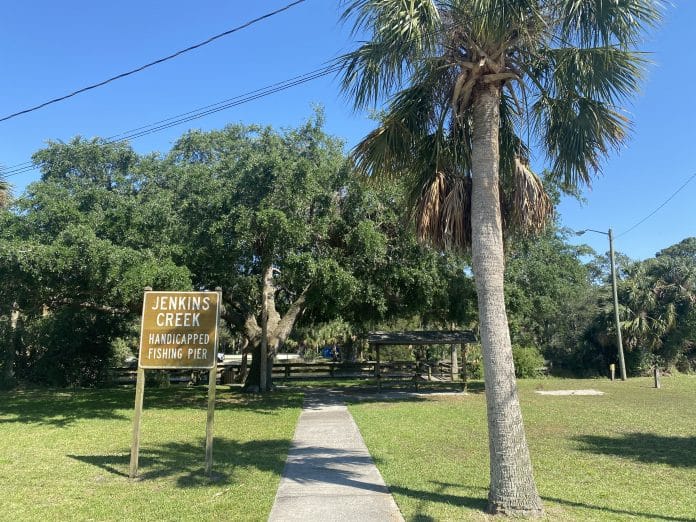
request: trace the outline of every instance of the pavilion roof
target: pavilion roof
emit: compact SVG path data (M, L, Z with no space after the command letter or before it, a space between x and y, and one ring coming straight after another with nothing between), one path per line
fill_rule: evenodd
M455 344L470 343L476 341L476 337L472 331L456 330L454 331L418 331L370 332L367 337L368 343L374 345L421 345L444 344Z

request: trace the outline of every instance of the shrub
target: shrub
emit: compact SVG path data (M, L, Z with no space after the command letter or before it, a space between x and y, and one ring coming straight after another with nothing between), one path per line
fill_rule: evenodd
M16 383L13 375L14 371L14 367L15 336L10 324L9 318L1 315L0 320L0 389L5 389L12 388Z
M146 387L155 388L166 388L170 387L170 376L168 371L164 370L149 370L145 372L145 383Z
M121 337L117 337L110 343L109 366L114 367L124 367L131 361L134 356L134 352L131 345L128 340Z
M517 378L532 378L540 376L542 374L542 370L545 364L545 360L537 348L533 346L513 346L513 356L515 367L515 373Z
M483 367L481 347L480 344L469 344L467 348L467 364L466 362L467 376L470 379L483 379Z
M26 321L24 336L24 350L20 357L22 364L18 369L26 379L32 382L52 386L94 386L106 380L111 351L112 339L123 333L123 322L121 318L105 313L68 308L63 308L42 317L32 317Z

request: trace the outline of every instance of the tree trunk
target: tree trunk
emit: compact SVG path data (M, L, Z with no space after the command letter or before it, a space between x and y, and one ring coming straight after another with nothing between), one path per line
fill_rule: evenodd
M266 328L260 328L257 323L255 317L250 316L245 323L246 332L252 346L252 363L243 388L244 392L263 392L273 388L271 378L274 358L280 345L286 341L292 330L296 321L304 308L308 287L306 287L300 295L291 305L282 319L275 306L275 287L272 280L273 275L272 267L264 271L263 288L262 293ZM266 351L265 358L262 354L262 344L265 344ZM265 379L261 379L262 373L265 373Z
M269 301L273 296L274 291L272 282L273 272L273 268L270 264L264 272L262 295L261 334L261 339L258 358L259 362L259 390L262 394L272 388L272 358L269 362L268 344L269 322L270 318L269 309Z
M18 334L17 329L19 318L19 310L14 306L10 315L10 329L5 349L5 355L3 363L4 370L2 380L5 385L11 385L14 381L15 374L14 370L16 354L18 342Z
M249 370L248 367L248 355L250 351L250 343L248 338L246 338L241 351L242 355L241 363L240 367L239 372L235 379L236 382L240 383L246 380L246 377Z
M484 366L489 440L490 470L489 512L511 515L540 516L543 512L540 498L536 490L517 392L510 337L505 307L503 282L504 274L504 256L499 195L499 114L500 86L481 86L474 102L472 157L472 262L478 296L479 317Z
M262 331L258 324L255 316L251 313L246 319L244 325L245 332L248 342L245 350L252 354L252 361L244 381L243 392L256 393L260 392L260 347Z
M260 337L257 342L253 344L251 349L252 357L252 362L243 387L241 391L249 393L258 393L270 390L272 386L271 378L272 368L272 363L265 364L266 380L266 390L261 390L261 374L262 370L261 359L262 361Z
M467 363L468 363L467 359L468 345L463 343L461 346L461 351L462 357L461 355L462 362L461 373L461 377L463 384L463 391L467 391L468 381L468 372Z
M451 379L453 382L458 379L459 370L458 365L458 349L457 344L450 344L450 357L451 369L450 373L451 375Z

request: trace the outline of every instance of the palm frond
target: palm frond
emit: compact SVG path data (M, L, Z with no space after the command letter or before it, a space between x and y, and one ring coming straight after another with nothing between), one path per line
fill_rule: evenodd
M552 205L538 177L528 167L531 134L537 138L550 160L553 175L570 188L589 181L600 168L602 160L625 140L631 125L619 106L637 90L647 61L643 55L630 49L645 29L660 20L664 0L483 0L351 0L343 16L354 20L354 31L371 35L371 40L340 59L343 66L343 90L352 96L356 107L365 107L387 93L393 95L378 128L357 145L352 155L359 171L370 176L403 178L410 189L409 201L420 236L444 248L466 248L470 241L470 202L472 103L483 89L496 88L500 93L499 170L501 209L505 233L538 232L553 214Z
M626 45L635 45L645 29L654 26L661 21L664 8L667 3L661 0L562 0L550 4L551 15L552 19L558 20L557 33L559 39L586 47L601 45L603 46L615 44Z
M553 203L544 189L542 181L536 174L532 172L525 160L516 157L514 173L512 177L512 189L506 195L502 202L502 213L508 233L513 232L524 234L534 234L542 232L550 220L554 213Z
M422 80L397 93L391 103L378 128L366 136L353 150L352 157L358 171L364 175L389 177L403 174L409 171L418 170L417 164L425 164L429 174L442 163L439 158L445 138L448 106L443 100L442 84L447 85L448 71L436 59L422 63L417 73Z
M441 226L442 222L444 205L447 189L446 178L443 172L435 172L431 180L422 186L421 195L415 210L416 231L418 236L421 240L435 244L441 244L442 230Z
M542 96L535 104L533 108L535 115L535 127L552 162L552 174L568 186L577 186L580 182L589 184L593 174L600 170L601 159L609 154L611 149L617 149L626 137L630 121L610 104L572 94L561 97Z
M441 223L442 237L440 243L443 248L458 251L466 251L470 248L472 239L471 220L471 177L457 177L452 178L447 195L445 197Z
M566 47L546 50L546 73L543 79L545 91L555 97L567 93L576 93L580 96L615 103L622 101L631 94L637 91L648 61L642 53L627 50L617 46L584 48Z
M338 63L342 65L342 75L341 82L342 90L352 98L355 108L365 108L377 103L382 96L400 85L407 73L413 72L422 57L432 53L438 41L438 31L440 23L439 11L433 0L358 0L349 4L342 16L343 20L355 19L353 27L354 34L365 31L371 34L371 39L354 51L339 57Z
M413 217L419 239L443 250L468 251L471 246L471 176L451 175L441 171L435 171L421 186L413 208ZM547 194L539 177L534 174L524 160L515 159L515 171L508 176L508 185L505 190L500 191L502 217L506 236L517 234L525 235L540 233L548 223L554 212L552 201Z

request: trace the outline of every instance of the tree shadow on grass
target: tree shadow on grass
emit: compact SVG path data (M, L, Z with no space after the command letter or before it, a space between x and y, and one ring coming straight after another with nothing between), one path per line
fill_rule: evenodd
M131 415L127 410L134 411L135 387L126 388L62 390L50 389L31 389L0 392L0 425L10 423L35 423L60 428L68 426L81 419L128 420ZM226 387L218 387L216 399L216 410L232 409L238 411L248 411L265 415L277 415L283 408L301 408L303 393L295 391L278 391L264 395L241 394L238 390L231 390ZM144 409L179 409L194 408L207 409L207 387L175 387L163 389L152 389L146 388L144 398Z
M108 394L101 390L82 390L78 391L68 390L30 389L7 392L0 394L0 424L17 423L34 423L53 426L58 428L65 427L80 419L127 419L124 415L117 410L128 408L128 401L133 408L133 392L125 393L125 390L110 390Z
M440 399L444 397L455 398L465 398L469 395L478 395L484 392L483 382L470 383L466 392L462 392L461 384L447 385L419 385L418 391L412 386L399 386L385 387L380 391L375 387L338 388L330 391L339 395L341 399L349 403L405 402L425 402Z
M396 486L388 487L392 492L412 498L420 501L417 506L417 511L412 520L422 522L430 522L436 520L423 513L426 503L441 503L470 509L485 513L487 508L487 488L434 481L430 482L435 486L434 491L422 491ZM643 518L654 520L673 522L696 522L696 518L686 518L682 517L626 510L602 505L597 505L545 496L541 496L544 501L551 502L570 507L597 511L603 513L609 513L617 515ZM482 491L482 496L468 496L445 492L451 488L457 490L465 489L472 490L478 490Z
M392 493L405 496L414 499L418 501L413 519L414 521L423 522L430 522L436 520L424 512L427 504L437 503L466 508L477 511L485 512L487 505L487 498L461 495L446 492L447 489L454 487L460 490L463 486L431 481L435 486L435 491L422 491L400 486L388 486Z
M648 464L665 464L677 468L696 467L696 437L661 436L649 433L630 433L615 437L587 435L575 437L576 441L581 443L581 450L603 455L612 455Z
M696 518L688 518L666 515L633 511L626 510L604 506L593 505L585 503L550 497L542 496L543 500L557 503L563 505L578 508L596 510L602 512L610 513L623 516L638 517L653 520L676 522L696 522Z
M205 453L205 440L198 443L188 443L172 442L141 450L139 458L138 480L144 481L167 478L175 479L177 487L186 488L205 486L212 482L225 483L233 483L236 469L255 468L261 471L269 471L280 476L283 469L291 440L285 439L241 442L224 438L216 438L214 442L213 469L212 477L208 478L204 473ZM67 455L71 458L100 468L112 474L124 477L128 477L130 458L130 454L118 455Z

